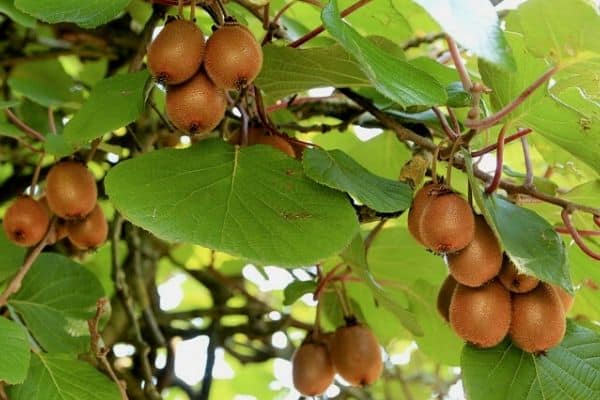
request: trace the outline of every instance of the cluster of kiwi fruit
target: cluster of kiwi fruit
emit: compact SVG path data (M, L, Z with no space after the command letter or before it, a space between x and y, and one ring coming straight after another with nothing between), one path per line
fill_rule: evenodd
M182 131L192 133L202 133L212 131L223 119L227 104L226 90L241 89L252 82L261 70L263 57L262 48L248 29L231 18L227 18L224 24L216 28L212 35L206 41L203 32L193 21L169 17L163 29L151 43L147 51L147 63L150 71L156 80L167 87L166 104L166 113L175 127Z
M460 195L442 183L428 182L416 193L408 218L409 230L415 239L429 249L445 256L450 273L442 285L438 295L438 311L461 338L481 348L493 347L509 335L513 343L523 350L532 353L541 353L559 344L563 339L566 328L565 314L571 307L573 298L560 287L541 282L537 278L521 273L510 259L503 253L494 233L483 217L474 213L469 203Z
M20 246L29 247L37 244L49 233L46 244L52 244L66 237L75 247L84 250L96 248L106 240L108 233L108 225L103 212L97 203L97 191L95 178L85 165L77 161L65 160L52 166L47 174L45 195L38 199L28 196L19 196L8 208L3 219L3 227L9 240ZM55 228L53 232L48 232L52 216L56 218Z
M360 323L354 317L347 317L346 325L338 327L335 332L322 334L310 333L296 351L292 360L292 372L294 386L298 392L306 396L318 396L325 392L333 382L336 373L353 386L363 386L371 384L379 378L383 369L383 363L379 344L375 336L368 327Z

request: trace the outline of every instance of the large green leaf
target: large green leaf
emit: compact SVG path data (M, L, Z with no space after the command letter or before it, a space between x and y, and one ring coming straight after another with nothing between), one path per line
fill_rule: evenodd
M2 363L0 363L0 381L4 381L10 384L15 384L22 383L27 375L27 371L29 367L30 357L29 345L27 335L24 329L15 323L5 318L0 317L0 347L2 350Z
M411 38L413 31L407 18L403 14L406 8L396 0L380 0L376 1L372 1L367 7L363 7L355 11L345 18L345 19L363 35L375 35L384 37L393 40L397 43ZM339 6L342 10L355 3L355 0L339 0Z
M147 70L134 73L117 75L103 80L94 87L88 100L69 122L64 129L64 136L67 141L78 144L97 138L115 129L122 127L136 119L144 109L144 89L149 77Z
M442 29L463 46L481 58L502 68L514 71L515 66L510 49L502 34L497 14L491 2L476 0L415 0L415 2L425 8L432 17L441 25Z
M45 107L55 107L65 105L72 105L81 101L81 92L77 90L76 85L72 78L65 72L62 66L56 59L51 60L46 60L29 62L20 64L12 70L9 78L8 83L12 90L20 93L24 96Z
M30 16L18 10L14 5L14 0L0 0L0 12L5 14L9 16L13 20L18 23L28 28L34 28L36 25L36 20Z
M327 151L317 148L306 150L303 155L303 165L305 173L312 179L319 183L348 193L364 204L377 211L384 212L393 212L407 209L412 201L412 190L408 184L383 178L371 173L343 152L338 150Z
M312 88L329 86L338 87L370 87L370 80L365 76L356 60L352 57L339 45L326 48L320 48L298 49L269 45L264 48L264 63L260 74L257 79L256 83L267 94L269 98L275 100L298 92L302 92Z
M42 2L35 0L15 0L15 6L22 11L27 13L45 22L51 23L68 22L72 22L85 28L93 28L111 20L120 14L131 0L87 0L84 2L77 0L57 0Z
M118 165L109 172L105 182L109 197L126 218L162 238L172 241L191 242L243 257L255 262L288 266L294 266L311 264L329 256L343 248L351 240L358 228L357 220L353 209L343 194L320 185L305 177L300 163L273 148L261 145L238 148L216 140L208 140L184 150L164 150L152 152Z
M104 295L102 287L94 275L82 266L63 256L51 253L43 253L36 261L23 281L22 287L9 301L9 305L15 309L21 316L34 337L46 351L65 352L76 350L81 342L71 335L70 321L90 319L94 314L96 301Z
M118 387L107 377L87 363L77 360L74 356L66 354L56 354L34 353L32 357L31 364L27 378L23 384L11 387L8 392L11 400L117 400L121 398Z
M587 58L586 51L600 52L600 43L597 39L600 35L600 14L596 5L590 0L553 0L550 8L548 2L544 0L528 0L509 16L506 29L523 33L527 47L536 55L540 57L550 57L560 61L564 61L576 58L583 59Z
M406 62L392 57L382 49L363 37L340 18L336 0L331 0L323 10L322 15L323 24L331 35L336 38L339 42L359 63L363 71L371 81L373 86L384 95L404 107L415 105L428 105L445 104L447 96L443 86L428 74L420 70Z
M26 250L26 249L15 245L9 241L3 228L0 232L0 283L12 276L23 262Z
M479 182L473 177L471 159L467 151L461 152L465 158L469 177L473 190L474 197L480 209L499 239L503 249L520 271L527 274L535 276L544 281L558 284L569 291L573 291L564 243L558 234L548 222L533 211L517 206L504 198L495 194L487 195L480 189Z
M594 332L570 322L565 337L560 345L550 350L544 355L537 356L521 351L508 340L491 349L479 349L470 345L465 345L461 358L464 386L469 400L504 400L509 399L544 400L591 400L600 397L600 381L598 375L600 368L600 337Z

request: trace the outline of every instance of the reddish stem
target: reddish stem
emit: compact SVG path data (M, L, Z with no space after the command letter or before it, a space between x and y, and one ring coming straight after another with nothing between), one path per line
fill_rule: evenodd
M584 230L577 230L580 236L600 236L600 231ZM555 231L562 234L569 234L571 233L567 227L563 226L559 227L555 227Z
M337 265L330 271L321 279L319 281L317 287L314 292L313 295L313 299L317 301L319 300L322 293L329 282L332 281L335 274L344 264L341 263Z
M579 232L577 231L572 223L570 216L570 211L568 208L564 208L561 213L561 216L566 228L567 228L573 239L580 249L586 254L590 257L596 260L600 260L600 253L596 253L587 246Z
M505 134L507 126L508 125L504 125L501 130L498 136L497 144L496 165L496 170L493 178L490 184L486 187L485 192L489 194L494 192L498 187L500 183L502 174L503 163L504 143Z
M597 226L600 227L600 215L594 215L593 218L594 221Z
M441 125L443 130L446 134L448 138L452 141L456 140L458 138L458 134L450 127L446 118L444 114L436 107L432 107L432 109L439 121Z
M469 75L462 61L458 47L456 43L450 36L446 35L446 39L452 60L456 68L465 91L470 92L473 85Z
M287 47L296 48L307 42L317 36L325 30L324 26L322 25L309 32L295 41L289 44ZM340 13L341 17L345 17L350 14L356 10L369 3L372 0L359 0L359 1L345 9Z
M549 79L552 75L558 71L558 67L556 66L546 72L537 79L516 98L512 102L508 104L495 114L492 115L484 119L476 121L470 120L466 120L466 125L471 128L474 128L479 130L487 128L494 125L524 102L533 92Z
M532 132L532 129L526 128L515 132L517 133L507 137L504 141L504 145L518 139L521 137L526 135ZM497 148L498 144L494 142L494 144L473 152L471 154L472 157L478 157L493 151Z
M40 133L28 125L16 116L9 108L5 109L5 113L10 121L18 127L22 131L26 134L33 139L40 141L45 141L45 137Z

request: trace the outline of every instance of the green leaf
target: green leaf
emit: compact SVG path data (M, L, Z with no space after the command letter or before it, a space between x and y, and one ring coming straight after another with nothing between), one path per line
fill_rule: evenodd
M117 75L104 79L94 87L87 101L68 123L64 130L65 140L75 144L80 144L99 137L113 130L124 126L137 119L143 110L145 101L144 97L146 84L149 78L147 70L134 73Z
M463 151L471 184L473 188L473 195L486 220L495 232L504 250L519 270L524 273L538 277L542 281L554 283L571 292L573 291L564 244L559 235L547 221L531 210L520 207L497 195L487 195L480 189L479 182L473 177L472 166L472 159L467 151Z
M126 7L130 0L87 0L83 2L76 0L55 0L47 2L41 2L37 0L15 0L15 6L22 11L48 23L72 22L84 28L92 28L105 23L117 17Z
M45 107L54 107L66 105L72 105L81 101L81 92L77 90L76 85L72 78L65 72L61 64L56 60L45 60L23 63L18 65L11 72L8 82L10 88L37 103Z
M18 10L14 5L14 0L0 0L0 13L4 13L11 19L19 24L28 28L35 28L36 24L36 20L30 16Z
M471 102L471 95L466 91L464 89L461 82L457 81L458 82L453 82L446 87L448 98L447 105L451 107L455 107L457 108L470 106Z
M20 103L20 101L16 100L10 100L6 101L0 101L0 110L4 110L5 109L15 107L19 105Z
M502 34L496 11L490 1L470 0L414 0L421 6L441 25L442 29L468 50L480 57L502 68L509 70L514 70L515 66L510 49Z
M596 57L569 65L558 72L554 77L557 83L551 87L551 92L557 94L568 88L577 88L581 91L583 95L591 100L598 102L600 99L600 85L598 82L598 71L600 71L600 58Z
M76 350L80 342L73 337L69 331L69 320L86 320L94 316L96 301L104 295L102 287L94 275L82 266L63 256L51 253L43 253L36 261L24 279L21 289L9 300L9 305L19 313L35 339L46 351L61 352L68 352Z
M336 0L331 0L323 10L322 15L323 24L328 31L359 63L363 71L371 81L373 86L382 94L404 107L415 105L431 105L444 104L446 100L446 94L443 86L428 74L401 60L392 58L384 51L363 37L340 18Z
M377 211L384 212L394 212L407 209L412 201L412 190L408 184L383 178L371 173L342 151L337 150L327 151L315 148L305 150L302 161L306 175L320 184L348 193L362 203Z
M15 323L5 318L0 317L0 347L2 350L2 363L0 363L0 381L4 381L9 384L17 384L22 383L27 375L27 371L29 367L30 358L30 354L28 338L24 329Z
M15 245L9 241L3 228L0 232L0 283L12 276L18 269L22 265L26 251L26 249Z
M550 8L546 0L528 0L509 16L507 23L507 30L522 32L527 46L536 56L545 58L549 57L559 61L577 58L583 59L587 57L586 52L600 52L600 43L597 39L600 35L600 15L595 4L591 1L585 0L554 0Z
M411 38L413 31L407 19L403 14L405 7L396 0L379 0L370 3L367 7L363 7L355 11L346 17L349 24L355 27L361 34L374 36L375 35L385 37L395 41L397 43ZM344 0L340 0L339 3L340 8L345 8L353 4L353 1Z
M316 285L315 281L300 281L296 280L289 284L284 290L284 296L283 305L289 306L295 303L299 299L306 294L311 293L316 289Z
M216 140L208 140L184 150L161 150L146 154L118 165L109 172L105 182L107 192L111 200L127 219L166 240L190 242L243 257L253 262L286 266L309 265L333 254L347 245L358 229L357 219L353 209L343 194L320 185L305 177L300 163L271 147L260 145L238 148Z
M56 354L34 353L31 360L31 364L27 378L23 384L9 388L8 392L11 400L120 400L119 390L114 382L87 363L77 360L74 356L67 354Z
M589 400L597 398L600 394L600 382L598 378L600 346L600 337L596 333L569 321L565 338L560 345L550 350L544 355L537 356L521 351L508 340L491 349L479 349L468 344L464 347L461 358L461 365L465 390L469 400L503 400L507 399L552 400L566 399L579 400Z
M278 47L274 45L269 45L264 48L264 63L256 82L259 87L273 100L281 98L298 92L302 92L313 88L330 86L337 87L370 87L370 81L362 71L358 62L338 45L322 48L297 49L286 47Z

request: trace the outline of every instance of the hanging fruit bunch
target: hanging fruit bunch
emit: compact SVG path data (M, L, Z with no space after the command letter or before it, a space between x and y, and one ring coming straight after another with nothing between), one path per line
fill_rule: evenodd
M437 307L439 312L461 338L481 348L488 348L497 345L508 335L514 344L523 350L532 353L541 353L559 344L563 339L566 328L565 315L572 305L573 297L560 287L541 282L537 278L521 273L507 255L503 253L495 234L482 215L476 215L467 201L445 184L429 182L416 192L408 218L409 231L416 240L430 250L444 256L450 273L439 289Z
M148 67L157 82L166 86L166 114L176 128L182 131L192 133L206 133L216 128L224 117L227 106L226 90L241 90L252 83L261 70L263 57L262 48L248 29L230 17L226 18L224 23L216 28L206 42L203 33L193 20L169 17L163 29L148 47L147 56Z

